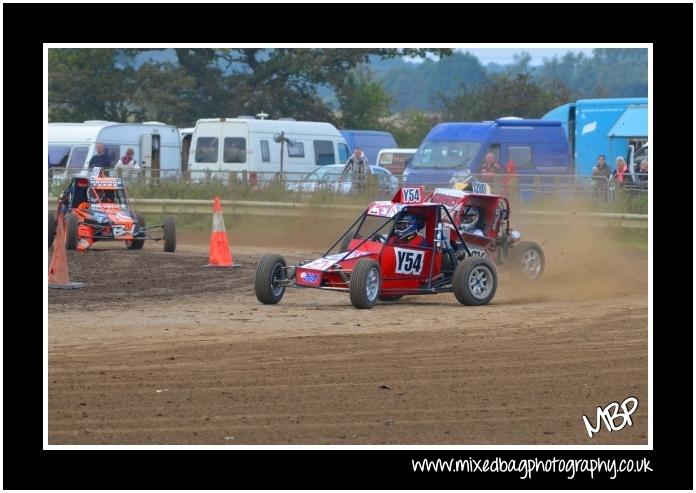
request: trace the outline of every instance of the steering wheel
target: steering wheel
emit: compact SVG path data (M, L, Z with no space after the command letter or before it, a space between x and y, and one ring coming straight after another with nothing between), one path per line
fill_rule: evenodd
M374 241L382 243L386 243L387 240L386 235L382 234L376 234L370 239L373 241Z

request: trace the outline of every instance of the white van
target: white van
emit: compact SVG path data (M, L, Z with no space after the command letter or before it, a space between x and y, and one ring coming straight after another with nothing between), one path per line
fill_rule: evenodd
M125 153L128 148L134 148L136 161L141 169L161 170L161 177L178 175L181 171L181 155L179 131L176 127L158 122L130 123L122 123L97 120L93 120L82 123L48 123L48 140L49 168L58 167L70 170L87 169L91 158L95 153L95 142L103 143L111 162L111 168Z
M283 144L283 171L289 181L310 173L321 166L347 162L349 155L348 148L344 139L336 128L328 123L287 120L264 120L251 118L223 118L198 120L191 138L189 156L187 169L191 172L192 178L201 177L204 172L224 171L229 172L246 172L249 184L253 186L260 182L269 180L281 170L281 144L274 139L283 132L286 139L290 141Z
M414 148L393 148L389 149L383 149L378 152L376 165L381 166L387 169L394 175L401 176L413 157L418 150Z

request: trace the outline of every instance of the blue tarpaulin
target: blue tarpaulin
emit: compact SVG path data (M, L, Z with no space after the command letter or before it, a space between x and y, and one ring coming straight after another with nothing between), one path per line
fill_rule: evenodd
M628 107L621 116L608 132L606 136L613 137L648 137L648 110L647 106Z

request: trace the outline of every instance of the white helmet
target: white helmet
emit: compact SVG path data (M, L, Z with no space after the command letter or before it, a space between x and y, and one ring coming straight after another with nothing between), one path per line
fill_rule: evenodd
M475 227L479 220L479 212L477 208L472 206L467 206L465 210L463 211L460 222L461 229L468 231L475 229Z

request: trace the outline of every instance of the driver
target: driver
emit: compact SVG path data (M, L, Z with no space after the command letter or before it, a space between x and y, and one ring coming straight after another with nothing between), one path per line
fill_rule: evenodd
M113 203L113 192L109 190L97 190L93 189L89 194L89 200L92 204L105 203Z
M426 222L424 216L416 214L406 214L396 221L395 229L390 242L394 244L421 247L429 247L427 240L418 233L424 229Z
M111 191L99 190L99 200L104 203L113 203L113 192Z
M467 207L462 214L460 221L460 231L463 233L473 234L474 235L483 236L483 232L477 227L477 223L479 222L480 216L479 212L477 208L472 206L467 206Z

